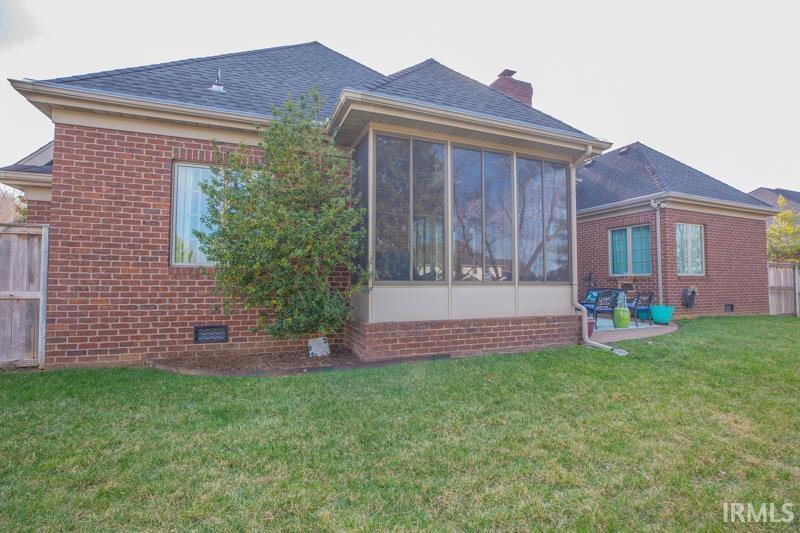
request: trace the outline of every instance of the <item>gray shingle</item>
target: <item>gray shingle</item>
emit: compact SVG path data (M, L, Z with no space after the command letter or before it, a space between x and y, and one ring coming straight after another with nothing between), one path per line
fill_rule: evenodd
M780 188L776 188L772 190L779 195L782 195L787 200L797 205L800 205L800 191L796 191Z
M398 72L383 80L378 81L368 86L369 92L412 100L418 102L436 105L522 123L559 132L566 133L592 140L596 139L545 113L521 103L506 95L443 65L432 58L423 62Z
M251 114L270 116L274 106L281 106L288 96L306 93L315 86L323 99L322 116L329 116L343 88L357 88L369 83L384 79L384 75L316 42L177 61L48 80L44 83L121 95ZM221 69L221 79L225 93L208 90L217 75L217 69Z
M48 165L33 165L13 164L5 167L0 167L0 171L9 172L20 172L24 173L45 174L52 174L52 164Z
M703 197L715 200L748 204L758 207L769 207L765 203L708 175L641 143L637 142L632 144L596 157L579 167L576 200L578 210L591 208L658 193L671 192Z
M313 86L318 89L323 100L322 116L329 117L343 89L348 88L507 120L592 140L596 139L542 112L527 106L481 83L450 69L431 59L388 77L316 42L200 58L45 80L40 83L179 104L266 116L270 116L273 107L282 105L288 96L307 93ZM216 75L219 68L225 93L208 90Z

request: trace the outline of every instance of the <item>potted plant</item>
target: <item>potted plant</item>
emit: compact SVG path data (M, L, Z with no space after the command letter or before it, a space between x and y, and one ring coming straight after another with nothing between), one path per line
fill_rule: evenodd
M668 324L673 316L674 311L674 307L665 302L665 304L651 305L650 309L652 317L653 322L660 324Z

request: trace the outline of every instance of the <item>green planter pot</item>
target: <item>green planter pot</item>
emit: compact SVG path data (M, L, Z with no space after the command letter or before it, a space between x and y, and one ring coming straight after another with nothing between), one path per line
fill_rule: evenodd
M674 310L674 306L656 305L651 305L652 320L659 324L668 324L672 317Z
M615 328L628 328L630 325L631 316L630 315L630 310L626 307L616 307L613 312L613 320Z

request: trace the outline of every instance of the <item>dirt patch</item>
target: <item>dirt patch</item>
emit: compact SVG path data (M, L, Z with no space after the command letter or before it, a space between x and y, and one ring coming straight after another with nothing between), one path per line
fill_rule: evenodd
M299 351L276 353L253 354L207 355L200 354L166 359L150 360L150 366L185 374L200 375L275 375L297 373L343 366L354 366L358 365L358 359L348 350L342 347L331 346L331 356L321 357L310 357L306 351Z

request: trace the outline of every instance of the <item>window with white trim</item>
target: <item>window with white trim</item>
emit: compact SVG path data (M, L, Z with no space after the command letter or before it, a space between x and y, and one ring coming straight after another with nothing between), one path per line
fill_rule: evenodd
M211 171L209 167L189 164L175 164L174 173L171 244L172 248L172 264L189 266L194 265L205 265L209 263L205 255L200 249L199 242L194 234L195 231L205 231L207 228L202 219L208 208L206 196L200 188L200 183L211 177Z
M704 226L695 224L678 223L676 226L676 245L677 273L680 275L704 275Z
M650 229L649 225L642 225L609 230L609 239L610 275L651 275L651 258Z

